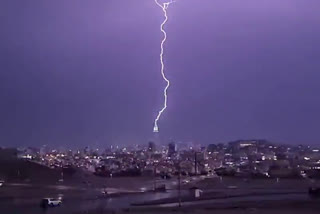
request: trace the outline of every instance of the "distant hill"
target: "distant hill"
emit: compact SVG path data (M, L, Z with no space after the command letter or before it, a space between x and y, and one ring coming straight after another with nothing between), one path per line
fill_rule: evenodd
M61 173L59 171L51 169L45 166L40 165L35 163L23 160L17 158L17 149L0 149L0 178L7 180L5 181L19 182L46 183L50 183L58 181Z
M94 188L99 187L109 187L127 189L131 189L138 190L142 186L153 186L153 182L150 182L150 178L140 177L135 177L135 179L131 179L130 177L117 178L117 179L112 178L108 178L96 176L89 172L76 168L52 169L48 167L29 161L17 158L17 149L0 149L0 179L4 179L6 182L10 182L38 184L51 184L49 185L57 184L59 179L61 178L61 172L63 171L64 182L62 183L65 185L77 186L82 187L90 187Z
M10 182L24 183L24 182L36 184L57 184L59 179L61 179L62 171L64 180L63 184L68 185L79 185L84 186L88 183L96 183L100 184L100 185L104 183L104 179L100 178L96 178L93 174L84 173L82 170L73 168L65 168L53 169L34 162L17 158L18 151L15 149L0 149L0 179L4 179L5 181Z

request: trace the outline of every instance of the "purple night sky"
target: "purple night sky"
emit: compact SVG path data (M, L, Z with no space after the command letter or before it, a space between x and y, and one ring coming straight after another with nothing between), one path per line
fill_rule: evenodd
M158 27L163 20L162 11L152 0L98 0L94 1L62 0L49 1L37 0L0 0L0 11L0 146L52 145L82 146L86 145L101 146L113 144L145 143L152 137L153 120L163 101L162 90L165 84L160 75L159 48L162 35ZM199 142L203 144L225 142L242 138L259 138L288 143L320 144L319 126L320 120L320 0L178 0L169 9L170 19L166 26L168 34L165 60L172 85L169 91L169 106L159 123L161 137L165 139Z

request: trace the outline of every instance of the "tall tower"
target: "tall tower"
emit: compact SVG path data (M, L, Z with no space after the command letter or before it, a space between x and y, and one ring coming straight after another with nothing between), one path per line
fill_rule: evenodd
M158 132L153 132L153 140L152 140L155 144L159 146L160 144L161 146L160 133Z
M154 126L153 131L154 133L158 133L159 131L159 130L158 126Z
M149 141L148 146L148 152L154 153L156 150L156 145L153 141Z
M174 155L177 151L177 146L175 142L172 142L168 144L168 157L170 157Z

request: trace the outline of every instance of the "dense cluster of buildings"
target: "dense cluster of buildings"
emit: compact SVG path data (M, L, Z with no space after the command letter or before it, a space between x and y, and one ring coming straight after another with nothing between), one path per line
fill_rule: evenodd
M184 175L214 174L226 176L249 177L320 177L320 153L319 149L301 145L297 146L279 145L263 140L240 140L224 144L211 144L206 147L192 144L177 144L172 142L165 146L156 144L150 141L146 146L115 147L111 147L102 151L97 149L91 149L87 147L81 150L70 150L64 151L54 150L50 150L45 147L40 149L30 148L20 149L19 157L53 168L59 168L66 167L79 168L93 173L99 176L113 177L122 176L150 176L157 175L165 177L170 177L180 173Z

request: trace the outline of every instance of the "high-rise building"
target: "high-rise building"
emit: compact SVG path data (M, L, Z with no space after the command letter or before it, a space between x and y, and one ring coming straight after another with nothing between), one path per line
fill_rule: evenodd
M155 152L156 148L156 144L154 142L150 141L148 144L148 151L151 152Z
M172 142L168 144L168 156L170 157L176 153L177 151L177 145L173 142Z

